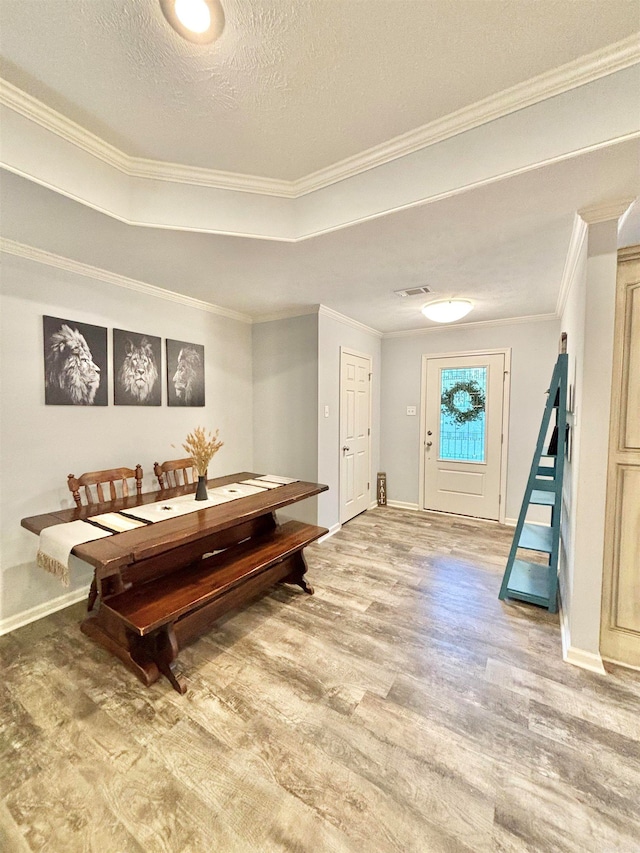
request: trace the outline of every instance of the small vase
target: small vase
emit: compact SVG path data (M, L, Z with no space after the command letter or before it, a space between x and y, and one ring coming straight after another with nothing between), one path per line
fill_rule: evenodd
M207 484L206 476L199 475L198 480L197 489L195 497L196 500L207 500L208 496L206 482Z

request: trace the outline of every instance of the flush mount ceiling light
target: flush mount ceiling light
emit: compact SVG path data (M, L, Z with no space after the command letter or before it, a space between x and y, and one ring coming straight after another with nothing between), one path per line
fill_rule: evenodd
M221 5L220 0L159 0L162 11L166 19L175 31L188 40L200 44L207 44L212 42L220 36L223 30L225 22L224 12Z
M422 313L430 320L441 323L447 323L455 321L462 318L472 310L473 306L471 301L464 299L453 299L449 300L440 300L426 304L422 309Z

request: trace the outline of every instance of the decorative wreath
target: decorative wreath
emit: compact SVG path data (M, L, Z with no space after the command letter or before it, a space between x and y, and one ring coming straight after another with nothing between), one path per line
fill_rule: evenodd
M449 415L458 424L463 424L471 422L475 420L484 412L486 399L485 395L479 385L474 380L466 382L457 382L447 391L442 394L441 399L442 410ZM469 395L469 408L465 409L461 409L456 406L454 401L456 396L459 392L464 392Z

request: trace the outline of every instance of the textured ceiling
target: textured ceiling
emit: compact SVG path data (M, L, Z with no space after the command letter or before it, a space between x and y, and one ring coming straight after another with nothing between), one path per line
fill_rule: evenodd
M640 0L249 0L223 0L227 24L220 42L206 48L186 42L169 28L155 0L0 0L0 76L130 155L283 180L299 179L640 31ZM393 290L427 284L435 297L465 296L475 301L474 322L554 313L576 210L640 194L640 142L627 141L575 156L432 203L389 212L382 217L294 244L126 225L15 174L2 176L3 234L9 239L258 318L283 311L304 311L318 302L385 333L433 326L418 312L425 299L399 299ZM382 179L377 168L358 176L364 197ZM627 235L638 234L638 212L626 220ZM234 204L252 197L238 192ZM566 127L568 151L573 127Z
M221 40L208 47L185 42L167 26L156 0L0 0L2 77L131 155L258 176L295 180L623 38L640 28L640 7L637 0L305 0L223 0L227 24Z
M436 325L424 320L419 309L429 297L400 299L392 291L399 288L428 284L435 297L464 296L474 300L473 322L554 313L576 208L640 191L640 162L637 142L629 142L480 188L452 198L408 210L296 244L128 226L9 173L3 177L0 204L5 212L3 230L7 238L253 316L308 308L318 302L381 331L400 331Z

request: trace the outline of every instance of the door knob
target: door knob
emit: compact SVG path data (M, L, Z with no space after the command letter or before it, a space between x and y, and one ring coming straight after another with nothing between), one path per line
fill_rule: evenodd
M428 448L432 446L433 442L431 441L427 441L426 443L425 441L425 446Z
M347 446L343 446L342 448L343 452L349 451L351 449Z

